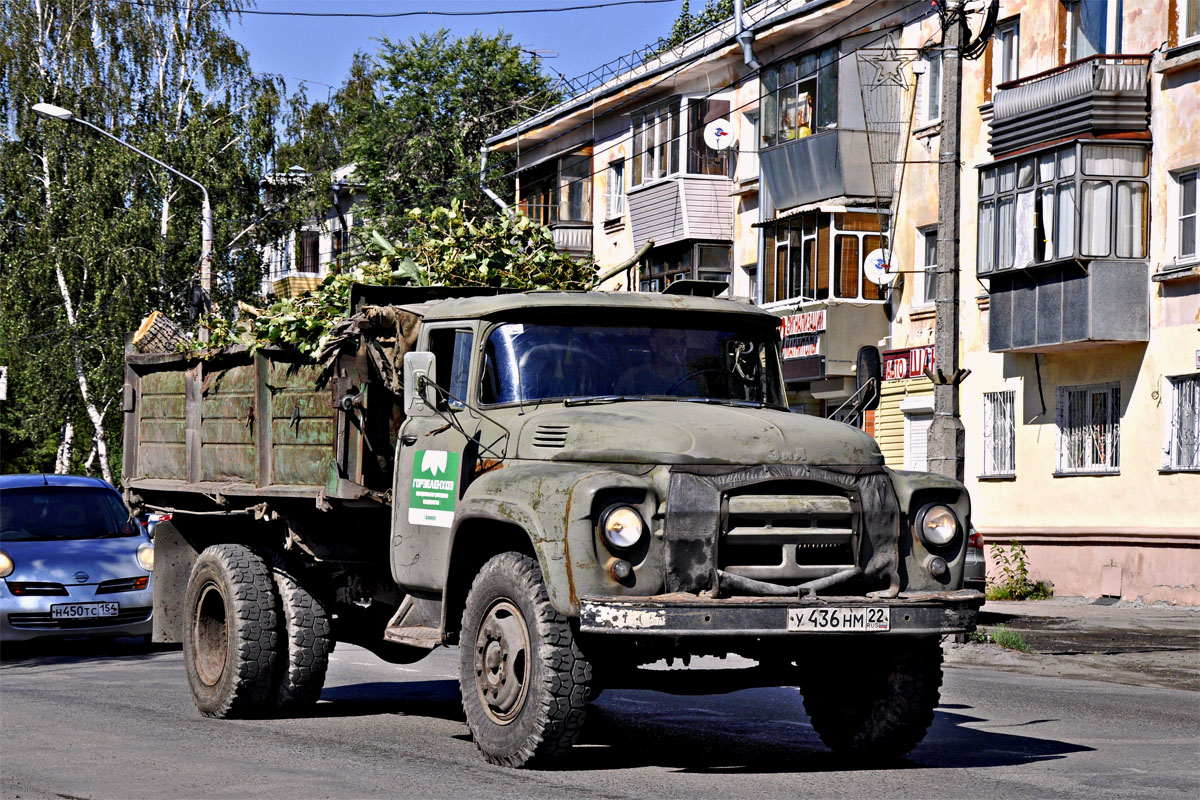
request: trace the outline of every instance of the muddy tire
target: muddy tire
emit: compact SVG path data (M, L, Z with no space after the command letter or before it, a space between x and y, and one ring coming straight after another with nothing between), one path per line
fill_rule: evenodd
M183 651L187 680L197 707L205 716L223 718L259 716L273 709L279 645L277 607L278 600L270 569L260 556L242 545L222 544L209 547L200 554L192 568L185 596L183 635Z
M814 666L801 662L804 706L814 728L824 743L835 752L885 762L904 756L920 743L933 721L942 677L942 652L939 639L934 637L866 644L861 646L836 646L831 653L817 656L821 664Z
M475 578L466 601L460 645L460 685L466 719L478 749L488 762L509 767L537 766L565 753L575 743L583 726L590 690L591 666L578 648L567 618L551 607L539 566L534 559L515 553L504 553L486 563Z
M275 704L280 712L289 713L301 712L313 705L320 697L335 642L331 634L330 616L324 603L305 588L281 563L276 563L271 572L280 603L280 639L281 643Z

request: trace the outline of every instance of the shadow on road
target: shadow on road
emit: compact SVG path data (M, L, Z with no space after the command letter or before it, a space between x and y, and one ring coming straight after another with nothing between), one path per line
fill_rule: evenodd
M333 718L393 714L429 717L464 722L458 682L454 680L434 680L429 681L377 682L326 687L322 693L321 700L312 710L310 716Z
M139 637L119 637L115 638L56 638L4 643L0 649L0 668L7 669L32 668L83 661L93 662L118 661L137 661L155 657L165 652L180 651L181 645L150 644Z

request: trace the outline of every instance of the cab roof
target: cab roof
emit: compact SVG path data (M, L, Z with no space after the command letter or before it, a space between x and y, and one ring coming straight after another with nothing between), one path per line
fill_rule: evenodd
M517 315L527 319L531 316L552 316L573 310L602 311L638 314L660 312L674 313L679 312L731 315L764 325L778 325L778 316L750 304L731 300L682 295L669 295L632 292L572 291L532 291L528 292L448 299L432 303L419 311L428 322L472 318L488 318Z

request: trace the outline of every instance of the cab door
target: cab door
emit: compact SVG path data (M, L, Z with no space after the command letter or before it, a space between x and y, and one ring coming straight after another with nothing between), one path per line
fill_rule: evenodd
M480 422L463 404L475 402L468 394L473 384L475 331L472 325L432 323L423 327L419 349L433 352L436 358L434 382L452 397L437 391L436 415L407 418L398 437L392 519L391 560L393 578L407 589L441 591L449 555L450 532L478 454L473 438Z

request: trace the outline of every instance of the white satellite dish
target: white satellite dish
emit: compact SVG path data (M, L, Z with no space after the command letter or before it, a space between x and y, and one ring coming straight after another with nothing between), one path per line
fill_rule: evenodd
M881 286L888 286L895 281L899 273L892 270L890 263L892 254L886 249L875 249L866 256L864 263L864 275L871 282Z
M732 127L729 120L721 118L711 121L705 127L703 135L705 144L712 149L721 150L731 147L733 143L733 136Z

